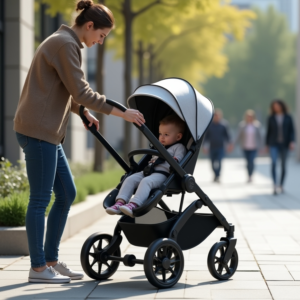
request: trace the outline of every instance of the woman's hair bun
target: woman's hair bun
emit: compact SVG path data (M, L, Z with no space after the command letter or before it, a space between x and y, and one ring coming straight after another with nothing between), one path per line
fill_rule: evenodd
M86 9L92 6L93 6L93 1L91 0L82 0L78 2L76 7L76 11Z

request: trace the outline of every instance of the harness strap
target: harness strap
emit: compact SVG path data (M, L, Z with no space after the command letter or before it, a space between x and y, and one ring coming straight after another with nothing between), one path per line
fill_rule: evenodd
M167 178L170 174L170 173L163 171L158 170L154 170L153 174L154 173L159 173L165 175Z

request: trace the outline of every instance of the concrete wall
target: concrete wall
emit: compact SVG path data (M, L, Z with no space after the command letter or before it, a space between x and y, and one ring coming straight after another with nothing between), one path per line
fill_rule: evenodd
M5 100L4 121L5 133L4 148L5 156L11 161L15 163L22 155L13 130L13 119L19 99L34 52L34 0L4 0L5 10L4 16L5 40L5 49L4 76L5 80L4 85L5 89L4 102Z

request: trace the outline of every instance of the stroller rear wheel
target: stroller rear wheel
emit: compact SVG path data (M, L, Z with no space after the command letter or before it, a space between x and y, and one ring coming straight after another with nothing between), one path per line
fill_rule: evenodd
M223 261L227 246L227 242L225 241L221 241L216 243L212 246L212 247L208 255L207 265L210 272L213 277L219 280L226 280L232 277L236 270L238 265L238 254L236 249L235 248L230 259L227 263L224 263Z
M117 270L120 262L114 261L109 262L101 257L101 253L103 253L104 249L108 246L112 238L112 236L108 234L98 232L90 236L85 242L82 247L81 254L81 264L84 271L88 276L92 278L98 280L102 280L111 277ZM121 255L120 247L118 247L116 251L111 255L120 257Z
M154 241L149 247L146 252L144 260L144 268L145 274L149 282L153 285L158 288L169 288L176 284L180 278L182 274L184 267L184 257L181 249L179 245L173 240L165 238L161 238Z

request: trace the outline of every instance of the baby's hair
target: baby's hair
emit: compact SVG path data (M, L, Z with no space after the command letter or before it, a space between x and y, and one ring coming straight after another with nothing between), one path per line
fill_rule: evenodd
M75 23L76 25L81 27L82 26L87 22L92 21L94 24L94 29L96 29L113 28L115 22L114 17L111 11L105 6L101 4L94 4L92 0L80 0L82 1L78 1L76 7L76 11L81 11L79 15L76 18Z
M159 123L160 125L164 125L173 124L177 126L179 130L179 132L183 134L185 130L186 125L184 121L178 116L174 114L172 114L163 118Z

